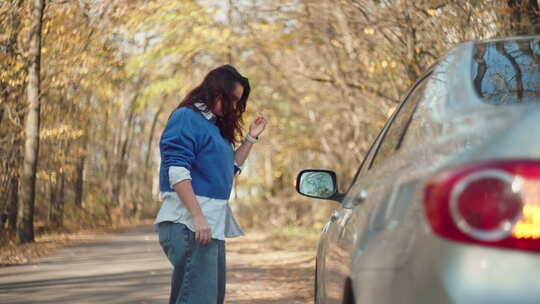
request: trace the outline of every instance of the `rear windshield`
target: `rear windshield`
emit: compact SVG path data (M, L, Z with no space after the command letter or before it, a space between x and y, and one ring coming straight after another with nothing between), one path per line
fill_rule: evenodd
M476 44L474 51L474 56L472 73L472 77L475 90L478 95L484 102L495 105L514 104L536 102L540 101L540 39L525 39L513 41L501 41Z

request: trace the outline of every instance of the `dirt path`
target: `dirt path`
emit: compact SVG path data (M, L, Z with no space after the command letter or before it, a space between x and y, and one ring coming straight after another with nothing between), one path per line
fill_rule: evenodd
M315 250L302 247L302 241L298 242L290 239L276 239L264 234L252 234L247 237L233 240L228 243L228 259L229 265L227 295L227 303L255 303L259 304L274 303L286 304L299 303L313 303L313 284L314 256Z
M0 268L0 298L2 304L43 303L86 303L113 304L122 303L149 304L168 303L168 297L171 266L163 255L151 226L146 226L119 233L105 234L90 242L65 247L49 257L28 264ZM228 241L227 245L228 257L228 281L226 303L236 304L251 303L257 304L274 303L312 303L314 250L300 242L287 238L272 236L262 233L251 233L244 237Z

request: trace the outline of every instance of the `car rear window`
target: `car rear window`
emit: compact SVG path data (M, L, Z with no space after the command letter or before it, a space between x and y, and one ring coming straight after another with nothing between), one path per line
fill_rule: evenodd
M498 105L515 104L536 102L540 102L540 39L524 39L512 41L501 41L482 43L476 44L473 55L472 79L475 91L482 101L489 104Z

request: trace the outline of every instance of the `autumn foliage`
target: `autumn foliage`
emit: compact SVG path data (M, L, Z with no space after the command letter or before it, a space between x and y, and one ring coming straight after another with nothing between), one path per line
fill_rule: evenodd
M255 1L78 0L74 1L46 1L41 22L39 140L33 215L34 231L44 231L108 225L153 217L159 208L157 176L159 163L158 139L167 118L186 92L198 83L208 70L223 63L231 63L251 79L253 90L248 106L246 121L263 111L271 118L269 129L254 150L244 171L238 179L231 200L244 226L280 227L297 225L318 228L334 204L308 201L294 193L296 173L303 168L325 168L337 171L341 191L345 190L369 145L408 87L451 46L464 41L520 34L540 33L538 1L494 0L470 1L451 0L393 1L356 0L271 0ZM0 222L3 240L17 231L17 223L23 221L21 194L29 192L27 184L20 183L24 160L25 126L29 100L26 94L32 60L30 49L32 10L38 1L0 1Z

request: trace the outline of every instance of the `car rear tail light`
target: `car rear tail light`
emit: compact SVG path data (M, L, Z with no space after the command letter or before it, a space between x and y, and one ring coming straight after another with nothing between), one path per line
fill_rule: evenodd
M450 169L440 173L428 181L425 191L424 203L427 219L434 233L444 238L455 241L507 248L540 252L540 160L501 160L466 165Z

